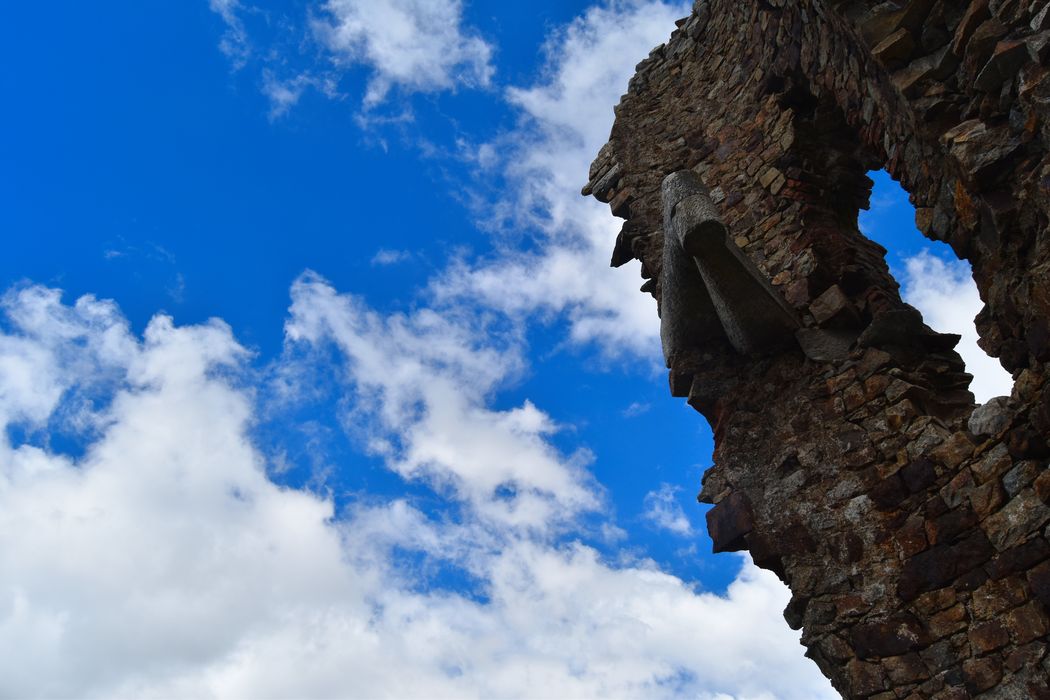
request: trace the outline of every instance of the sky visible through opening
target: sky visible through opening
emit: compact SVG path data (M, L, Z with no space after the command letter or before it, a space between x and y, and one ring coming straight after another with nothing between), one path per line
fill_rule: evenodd
M354 0L194 0L161 4L122 0L109 3L19 3L3 10L0 138L0 313L0 697L584 697L835 698L780 615L789 595L779 582L738 555L712 556L696 494L713 446L703 418L667 393L653 301L641 292L637 265L607 267L618 223L601 204L578 196L591 158L608 136L614 105L638 61L667 37L688 6L649 0L514 3L405 0L371 3ZM980 306L964 265L917 235L906 196L882 173L862 230L891 250L889 264L909 297L939 330L962 332ZM1008 392L1009 380L964 351L984 398Z

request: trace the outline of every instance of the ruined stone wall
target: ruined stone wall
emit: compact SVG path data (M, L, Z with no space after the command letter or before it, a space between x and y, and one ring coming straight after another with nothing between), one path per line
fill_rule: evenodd
M687 169L699 174L729 232L725 246L741 253L796 315L801 330L756 353L735 350L725 321L707 302L694 304L693 334L669 349L670 388L709 419L715 435L714 465L704 476L701 501L715 504L707 520L716 551L749 550L758 565L778 573L794 593L784 616L802 632L807 652L844 696L886 698L1048 698L1050 610L1050 381L1050 233L1050 109L1050 9L1032 0L870 2L821 0L701 0L669 39L642 62L618 106L610 141L597 156L585 189L626 220L613 248L613 266L640 259L645 292L669 301L679 280L664 268L666 238L660 185L668 174ZM1014 374L1014 394L975 409L963 363L953 349L958 337L934 333L900 297L881 248L858 232L857 213L871 195L867 170L885 167L911 193L920 230L970 261L985 307L977 319L982 346Z

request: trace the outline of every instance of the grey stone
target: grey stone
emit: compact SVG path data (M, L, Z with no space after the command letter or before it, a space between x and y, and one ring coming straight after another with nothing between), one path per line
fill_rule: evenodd
M1001 510L987 518L982 525L992 543L998 551L1003 551L1022 543L1046 523L1050 518L1050 509L1039 500L1032 489L1027 489L1009 501Z
M662 199L665 228L665 246L677 244L686 255L691 256L726 336L737 351L745 354L760 352L784 340L800 326L793 312L765 276L729 238L728 232L698 175L694 171L685 170L670 174L663 180ZM683 282L676 272L672 274L679 284ZM668 256L675 259L676 254L672 252Z
M855 340L857 335L848 331L812 328L805 328L796 332L796 338L805 355L812 360L820 362L834 362L846 359Z
M1031 60L1042 64L1050 55L1050 30L1042 31L1026 38L1025 43L1029 56Z
M608 203L613 188L618 184L621 172L621 166L617 163L610 168L608 172L604 175L593 185L592 190L595 197L600 201Z
M1030 23L1031 30L1038 32L1050 28L1050 2L1048 2L1034 15Z
M662 346L666 365L670 368L676 359L683 351L700 347L716 338L724 338L724 332L709 294L690 256L683 250L677 237L671 234L674 207L665 208L661 287L662 291L660 309ZM669 197L677 196L677 182L665 180L665 203Z
M1008 428L1012 419L1012 412L1008 409L1009 397L1001 396L989 400L975 409L968 420L967 429L975 436L997 436Z
M905 308L892 310L876 316L860 336L859 342L862 347L875 347L885 345L903 344L913 342L914 337L921 332L923 324L921 316L914 308Z

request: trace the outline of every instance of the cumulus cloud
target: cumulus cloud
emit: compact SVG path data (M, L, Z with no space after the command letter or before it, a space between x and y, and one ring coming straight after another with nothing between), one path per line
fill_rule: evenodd
M503 154L503 192L484 204L485 212L497 212L493 226L508 226L534 237L530 252L502 250L491 259L457 265L434 288L447 299L465 295L513 315L566 314L570 322L570 338L577 343L595 343L611 353L634 352L650 357L658 357L656 313L651 299L638 293L637 263L618 270L609 269L609 258L619 223L601 203L579 196L590 162L607 137L613 121L612 107L625 91L635 64L669 36L675 19L689 13L686 4L636 0L597 5L549 39L545 48L546 62L539 81L531 87L508 89L506 98L520 111L521 125L490 150Z
M678 493L681 489L670 484L664 483L656 490L649 492L644 499L644 517L654 526L680 536L687 536L693 533L692 525L678 502Z
M362 64L371 68L372 76L364 100L366 106L374 106L383 100L392 87L397 87L410 92L429 92L451 89L457 86L487 86L493 74L491 62L493 47L463 23L463 3L459 0L389 0L382 2L367 0L328 0L323 7L328 17L314 22L315 31L337 61L345 65Z
M995 359L987 355L977 344L978 335L974 323L974 318L983 306L969 266L965 261L947 261L932 254L927 250L905 260L905 273L902 281L903 297L921 311L927 323L936 330L962 335L957 350L965 362L968 370L974 377L971 388L978 402L983 402L992 397L1011 394L1012 378Z
M346 360L344 379L358 400L353 402L349 420L367 423L373 450L384 457L391 469L406 478L424 478L469 503L473 512L508 525L543 528L597 506L599 502L583 477L590 455L585 450L564 459L545 439L558 428L550 418L529 401L511 410L492 411L484 403L495 387L522 364L516 347L490 344L487 335L427 308L409 316L382 317L367 309L358 298L338 294L330 285L310 274L293 285L291 315L286 334L291 341L316 345L329 341L337 346Z
M465 505L461 517L433 517L404 499L361 498L338 517L330 498L273 483L251 432L265 386L248 364L251 358L222 321L183 327L160 315L136 338L114 304L87 297L65 306L56 290L28 287L5 296L0 351L0 616L1 694L5 696L264 697L668 697L813 698L834 696L778 616L788 596L776 579L746 563L725 597L701 592L643 560L608 561L579 539L517 523L526 501L494 509L490 486L509 477L569 512L554 516L571 526L572 512L599 502L581 469L542 441L554 425L534 406L492 410L487 398L518 362L456 322L429 311L415 316L382 316L311 275L294 287L284 365L309 361L311 346L334 343L339 365L327 369L366 409L350 411L395 444L382 458L400 475L430 479L440 493ZM70 400L90 416L82 455L62 454L44 440ZM476 583L456 591L437 587L422 568L400 565L404 551L454 567ZM484 435L443 443L433 421L457 423ZM15 427L30 427L27 439L15 439Z

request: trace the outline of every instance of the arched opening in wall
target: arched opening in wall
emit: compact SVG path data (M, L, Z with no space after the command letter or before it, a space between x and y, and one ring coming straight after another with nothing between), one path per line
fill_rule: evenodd
M925 364L926 380L940 383L935 393L946 402L947 411L961 416L969 402L964 390L965 373L974 376L968 387L979 404L1012 391L1012 379L995 358L989 357L978 345L974 318L983 307L968 262L958 260L948 246L924 237L915 226L915 211L906 192L883 168L888 159L882 142L852 127L836 101L827 96L816 97L803 77L769 83L781 106L793 111L794 140L781 162L789 178L797 174L799 191L787 195L803 199L802 222L814 263L806 272L808 308L818 326L832 328L837 322L828 304L836 299L849 299L861 318L838 320L840 325L873 323L878 316L899 340L907 337L914 354L906 361L917 368L925 363L924 353L941 353L942 374L932 370L933 364ZM962 336L953 354L945 345L949 339L931 339L900 307L902 301L919 310L926 325L936 332Z
M983 306L967 260L958 260L948 245L924 237L915 226L915 210L903 189L884 169L867 173L874 183L869 208L860 212L858 223L862 233L886 248L890 271L900 284L902 298L921 312L927 324L938 332L959 334L962 338L956 349L974 378L970 388L979 404L993 397L1010 394L1012 379L995 358L989 356L979 347L974 318Z

